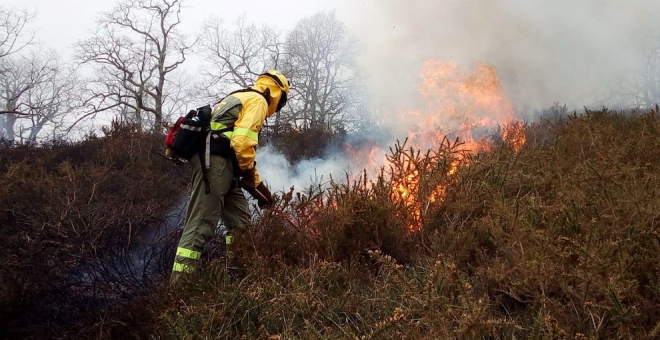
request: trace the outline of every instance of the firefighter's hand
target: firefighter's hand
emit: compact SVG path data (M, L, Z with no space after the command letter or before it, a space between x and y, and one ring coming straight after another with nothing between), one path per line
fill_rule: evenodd
M256 188L257 191L261 194L262 198L258 199L258 204L259 208L264 209L270 208L270 207L274 205L275 202L271 193L264 183L262 181Z
M243 170L241 178L239 182L241 187L247 190L256 188L255 170L254 168L252 169Z
M257 205L262 209L266 209L271 207L275 202L270 192L263 182L256 187L251 188L247 188L243 187L253 198L257 200Z

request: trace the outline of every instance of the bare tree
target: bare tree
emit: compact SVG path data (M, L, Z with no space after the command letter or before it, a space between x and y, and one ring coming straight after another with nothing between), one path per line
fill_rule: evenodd
M653 108L656 104L660 103L660 34L649 34L646 38L645 49L643 62L640 66L638 72L621 79L611 85L610 92L611 96L608 99L609 102L615 101L614 103L622 106L638 108Z
M233 29L226 29L219 18L212 18L207 21L198 46L198 50L205 63L202 73L204 78L203 88L207 90L207 96L211 98L217 98L219 93L226 93L228 88L244 88L250 86L259 75L270 69L277 68L282 54L283 44L280 39L280 33L270 26L259 27L252 23L247 22L245 16L238 18Z
M152 118L153 127L161 126L164 115L164 108L168 99L169 76L186 60L186 54L192 45L179 30L181 6L181 0L121 0L112 11L103 15L93 36L77 44L78 56L82 63L93 65L100 77L91 83L89 89L91 96L87 103L90 110L82 118L94 115L99 112L115 109L131 109L139 124L145 119L144 114Z
M24 9L8 8L0 7L0 59L20 51L31 44L34 39L34 32L26 29L27 24L34 18L34 14ZM2 69L0 69L0 74L2 74Z
M14 132L13 127L18 117L21 113L18 110L18 99L25 90L22 80L15 77L18 73L24 72L15 68L15 61L9 60L9 56L23 49L32 43L34 39L34 32L26 29L27 24L33 19L34 15L26 10L11 8L0 7L0 101L0 140L5 139L14 141Z
M73 112L78 106L78 93L80 89L80 84L75 70L65 65L57 65L52 69L53 74L29 89L26 94L27 96L26 100L28 109L28 114L24 118L26 129L29 133L27 137L29 141L36 141L37 137L46 125L50 125L55 131L61 128L63 124L61 119Z
M207 97L216 99L227 93L229 88L246 87L252 84L258 75L272 68L280 69L291 81L291 91L289 104L282 112L278 112L268 128L272 128L272 133L277 134L282 125L305 128L320 127L332 130L345 128L350 122L347 113L356 103L351 90L355 80L355 68L353 62L355 51L353 42L349 38L345 27L336 17L334 13L320 13L299 21L283 42L279 32L268 26L259 27L254 24L247 23L245 17L239 18L233 28L227 29L220 20L213 18L207 21L198 46L198 53L204 58L205 64L202 72L205 76L201 86Z
M635 81L633 88L635 91L635 98L639 106L644 106L647 108L651 108L660 103L660 36L655 36L649 45L646 56L644 67Z
M292 89L294 95L288 120L303 128L321 127L332 130L345 127L350 117L346 114L355 103L352 89L355 79L354 62L355 50L353 42L349 37L344 24L337 19L334 13L326 13L322 12L300 20L286 38L285 71L296 81Z
M0 79L0 115L0 139L5 139L11 141L15 141L15 126L17 121L21 118L26 118L30 116L35 108L29 100L30 93L40 86L53 80L58 72L59 62L57 55L53 52L49 52L44 54L34 54L29 57L17 58L13 58L9 57L0 59L0 67L4 70L3 75Z

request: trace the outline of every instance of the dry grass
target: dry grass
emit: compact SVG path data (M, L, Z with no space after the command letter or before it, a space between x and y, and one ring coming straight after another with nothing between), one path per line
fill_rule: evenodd
M91 137L81 143L54 143L39 146L25 145L0 149L0 259L0 338L15 338L32 337L37 339L61 337L72 331L87 339L95 329L109 329L128 320L122 308L144 290L154 288L146 277L129 277L131 261L128 250L139 242L144 233L158 224L185 188L187 176L160 158L154 151L160 151L161 138L137 131L135 127L114 125L100 137ZM174 172L184 177L179 180Z
M131 278L101 275L93 286L75 280L78 268L119 253L161 218L188 181L185 174L177 184L169 164L151 158L160 141L129 128L116 127L105 136L77 144L3 149L0 164L0 234L4 241L0 254L0 338L135 339L485 339L656 339L660 334L660 232L657 222L660 188L660 119L658 111L619 114L605 110L567 116L560 114L525 127L526 143L518 152L500 136L493 136L492 150L465 157L461 145L448 141L432 152L422 153L400 145L392 147L391 166L377 177L350 181L340 180L324 191L313 187L304 194L290 193L279 198L276 208L257 216L244 236L237 239L237 253L249 273L243 279L230 279L212 255L200 276L165 293L152 287L146 297L138 293L126 298L117 293L142 291L125 283ZM419 215L392 192L393 185L416 170L420 176L417 203ZM443 199L429 199L440 185L447 194ZM411 232L410 226L421 222L421 231ZM163 263L171 263L173 245ZM454 175L446 175L455 164L459 167ZM207 249L214 254L216 242Z
M603 110L545 120L525 127L526 145L517 152L506 142L496 143L492 150L465 158L454 176L446 176L451 164L459 159L460 146L449 142L431 154L419 154L405 148L393 149L393 177L406 176L406 164L396 164L397 159L412 159L420 174L421 232L410 232L410 208L392 199L389 175L334 186L325 192L311 191L306 195L286 195L275 210L258 217L241 244L239 253L250 274L242 280L227 280L220 266L212 262L204 276L170 293L170 302L162 315L161 337L176 339L446 339L517 339L524 338L555 339L656 338L660 327L660 233L657 222L660 190L660 119L657 111L621 114ZM446 186L446 199L430 202L425 196L439 185Z

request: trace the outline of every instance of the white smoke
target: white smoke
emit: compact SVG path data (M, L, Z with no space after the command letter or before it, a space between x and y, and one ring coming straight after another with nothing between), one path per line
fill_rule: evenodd
M657 19L660 15L660 1L654 0L627 1L623 0L504 0L494 1L472 0L424 0L416 1L383 0L354 2L353 19L349 19L352 29L362 44L362 52L359 57L360 64L368 76L370 90L391 107L403 106L409 110L415 103L415 89L422 63L431 58L439 58L461 65L467 70L480 63L495 65L502 80L503 87L518 108L545 108L556 102L569 104L576 107L606 104L616 87L641 68L650 37L657 36L660 31Z
M378 107L378 120L382 126L400 134L383 141L389 145L406 137L405 126L418 124L414 116L402 121L400 113L423 109L425 104L419 94L422 67L427 60L439 59L459 65L465 73L472 73L479 64L496 67L503 90L512 101L517 118L530 119L528 114L556 103L567 104L572 108L608 106L615 104L612 100L623 85L642 69L651 38L660 34L660 0L626 0L504 0L494 1L472 0L425 0L413 1L391 0L342 2L351 9L338 11L359 43L358 61L365 86L361 91L368 93L374 107ZM323 179L343 177L349 166L349 159L340 152L328 158L306 161L293 166L271 149L258 151L261 158L259 168L265 180L276 190L286 190L293 185L299 190ZM354 173L362 170L354 166Z
M280 153L269 145L259 149L257 153L257 168L261 177L270 188L272 192L285 193L289 191L291 187L295 187L295 192L301 192L313 185L327 186L331 179L342 183L347 173L355 173L361 170L353 168L350 159L346 157L341 152L335 153L331 156L323 159L317 158L301 161L293 165Z

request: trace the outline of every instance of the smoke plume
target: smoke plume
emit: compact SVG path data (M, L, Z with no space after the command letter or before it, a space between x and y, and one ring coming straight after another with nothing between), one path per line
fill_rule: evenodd
M369 88L389 105L409 107L416 99L414 93L421 66L426 59L438 58L460 65L469 71L479 64L495 65L505 90L517 108L543 108L558 102L575 106L605 104L615 88L631 74L639 70L651 37L660 33L660 27L656 24L660 11L660 2L656 0L640 0L632 2L621 0L541 0L537 1L517 0L484 1L480 0L429 0L417 1L384 0L356 3L355 16L349 21L363 48L358 60L370 78Z
M531 120L535 111L559 103L574 108L622 105L616 91L643 68L647 50L660 44L660 27L655 19L660 17L660 0L640 0L632 2L620 0L506 0L494 1L472 0L424 0L416 1L382 0L376 1L347 2L350 9L342 15L359 43L358 65L365 76L363 92L369 93L383 131L393 131L391 136L377 137L385 146L414 135L430 142L429 132L491 127L510 122L510 117ZM293 166L272 150L260 150L263 176L275 190L286 190L293 184L299 190L317 181L322 175L327 181L330 173L337 179L351 166L351 158L340 153L322 160L311 160ZM450 71L429 78L429 65ZM478 124L489 121L486 126Z
M267 146L257 152L257 160L259 172L273 192L277 192L279 194L288 192L292 186L297 191L303 191L311 185L319 185L323 187L328 184L332 178L337 182L342 182L347 174L353 175L360 172L360 164L355 164L342 152L336 152L328 157L304 160L292 165L281 153L269 146Z

